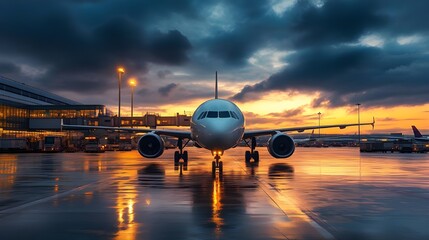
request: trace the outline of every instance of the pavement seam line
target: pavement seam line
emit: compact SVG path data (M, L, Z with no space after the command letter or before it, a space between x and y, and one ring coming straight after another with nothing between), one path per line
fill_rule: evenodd
M335 239L335 238L330 232L325 229L311 218L311 217L301 210L296 204L289 200L286 200L283 195L282 195L277 191L276 190L277 195L282 198L278 200L282 201L283 198L283 200L286 204L293 206L297 209L299 209L299 212L301 216L305 216L304 219L307 222L320 234L326 239ZM288 216L287 212L280 205L275 199L270 190L271 185L267 183L256 176L254 176L256 180L260 183L261 188L263 191L286 216ZM240 164L238 160L234 160L247 175L248 171Z

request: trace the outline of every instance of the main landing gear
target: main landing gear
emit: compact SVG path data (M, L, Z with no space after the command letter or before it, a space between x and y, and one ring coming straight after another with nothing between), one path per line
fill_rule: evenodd
M175 151L174 156L174 164L175 170L178 170L179 164L182 170L182 165L184 168L184 170L187 170L188 162L188 152L182 150L186 147L190 140L188 139L183 145L183 139L179 138L177 142L177 146L179 149L179 151ZM183 159L183 163L179 161L182 159Z
M254 137L252 137L250 141L250 144L248 140L245 140L246 145L250 147L251 150L245 152L245 163L247 164L251 163L251 159L255 160L254 161L254 163L258 164L259 162L259 152L257 151L255 151L256 145L256 138Z
M214 151L213 150L214 160L212 162L212 174L215 175L217 169L219 170L219 174L222 174L223 172L223 162L220 160L222 152Z

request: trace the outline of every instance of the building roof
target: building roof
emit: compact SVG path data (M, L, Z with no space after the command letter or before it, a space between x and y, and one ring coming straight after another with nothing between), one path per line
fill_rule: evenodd
M0 76L0 99L6 100L23 104L28 105L81 105L81 103L68 99L46 91L41 89L30 86L24 83L21 83L5 77Z

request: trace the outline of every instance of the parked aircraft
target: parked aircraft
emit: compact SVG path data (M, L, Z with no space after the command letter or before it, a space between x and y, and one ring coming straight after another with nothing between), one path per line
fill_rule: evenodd
M429 141L429 136L425 135L422 135L419 130L418 130L416 126L413 125L412 128L414 135L414 140L419 141Z
M124 128L97 126L69 125L62 125L62 129L102 129L109 130L145 133L138 142L138 150L141 155L146 158L156 158L162 155L164 150L164 142L161 136L177 137L177 148L180 149L174 153L174 164L179 166L179 162L182 158L186 167L188 160L188 152L183 150L192 139L196 146L210 150L214 158L212 162L212 173L216 172L216 168L221 174L223 170L223 164L220 160L225 150L235 147L240 141L244 140L246 144L250 149L245 152L245 161L250 162L252 158L255 162L259 162L259 153L256 149L256 138L265 135L271 135L267 147L270 154L276 158L288 158L294 153L295 149L294 139L285 133L295 131L302 132L306 130L328 128L333 128L337 127L343 129L350 126L367 125L371 125L374 127L375 121L364 123L343 124L312 126L292 127L278 128L263 130L249 130L245 129L245 118L241 110L232 102L228 100L218 98L218 86L217 73L216 71L215 92L215 98L202 103L195 111L191 120L190 130L168 130L148 129Z

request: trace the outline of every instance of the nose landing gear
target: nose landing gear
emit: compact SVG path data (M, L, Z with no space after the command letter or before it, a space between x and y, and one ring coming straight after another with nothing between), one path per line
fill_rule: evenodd
M214 156L214 160L212 162L212 174L215 175L216 171L217 168L219 170L219 174L222 174L223 172L223 163L220 159L221 157L219 153L216 153Z

